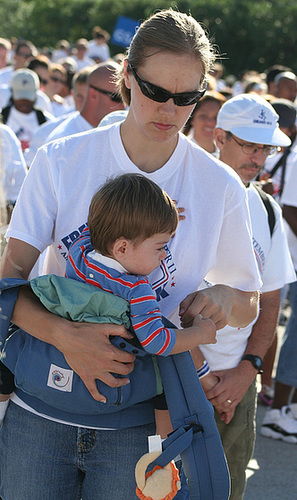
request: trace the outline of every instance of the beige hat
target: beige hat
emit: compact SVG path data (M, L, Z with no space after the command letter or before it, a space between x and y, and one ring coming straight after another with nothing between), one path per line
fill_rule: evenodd
M12 96L14 100L24 99L35 102L36 98L36 93L40 86L39 81L37 74L29 69L20 69L16 71L15 70L11 83Z

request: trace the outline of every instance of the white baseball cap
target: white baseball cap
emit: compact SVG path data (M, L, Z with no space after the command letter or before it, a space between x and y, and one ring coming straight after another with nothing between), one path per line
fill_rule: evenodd
M275 146L289 146L291 142L290 138L280 130L278 121L279 116L270 104L262 97L256 94L240 94L226 101L218 112L216 127L232 133L240 139L254 143Z
M15 70L11 83L12 96L14 100L25 99L35 102L36 98L36 92L40 87L38 75L34 72L29 69L20 69L16 71Z

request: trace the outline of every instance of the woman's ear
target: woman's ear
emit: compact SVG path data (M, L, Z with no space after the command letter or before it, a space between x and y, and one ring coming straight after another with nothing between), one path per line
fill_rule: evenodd
M128 67L129 63L128 62L128 58L125 58L123 62L123 72L125 84L128 89L131 89L131 85L130 78L131 73L132 72L128 71Z

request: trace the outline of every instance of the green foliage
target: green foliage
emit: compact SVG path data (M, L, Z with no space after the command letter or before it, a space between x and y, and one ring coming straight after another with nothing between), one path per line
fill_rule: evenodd
M297 42L297 0L177 0L173 1L167 0L0 0L1 29L0 36L9 37L14 36L29 39L39 47L54 46L59 39L66 38L73 44L78 37L91 38L93 25L100 25L112 34L119 14L138 20L142 20L159 9L171 7L191 14L204 25L213 41L218 47L226 72L238 74L242 69L254 69L260 71L275 63L281 63L291 67L297 72L296 46ZM121 47L111 46L112 53L123 51Z

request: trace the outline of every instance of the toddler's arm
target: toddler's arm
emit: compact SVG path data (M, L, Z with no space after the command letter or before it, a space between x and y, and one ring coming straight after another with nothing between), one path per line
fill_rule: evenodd
M212 344L216 343L216 327L214 323L211 319L202 319L201 315L197 315L193 322L193 326L191 327L180 330L175 330L176 336L176 340L175 345L170 354L175 354L191 350L201 344Z

